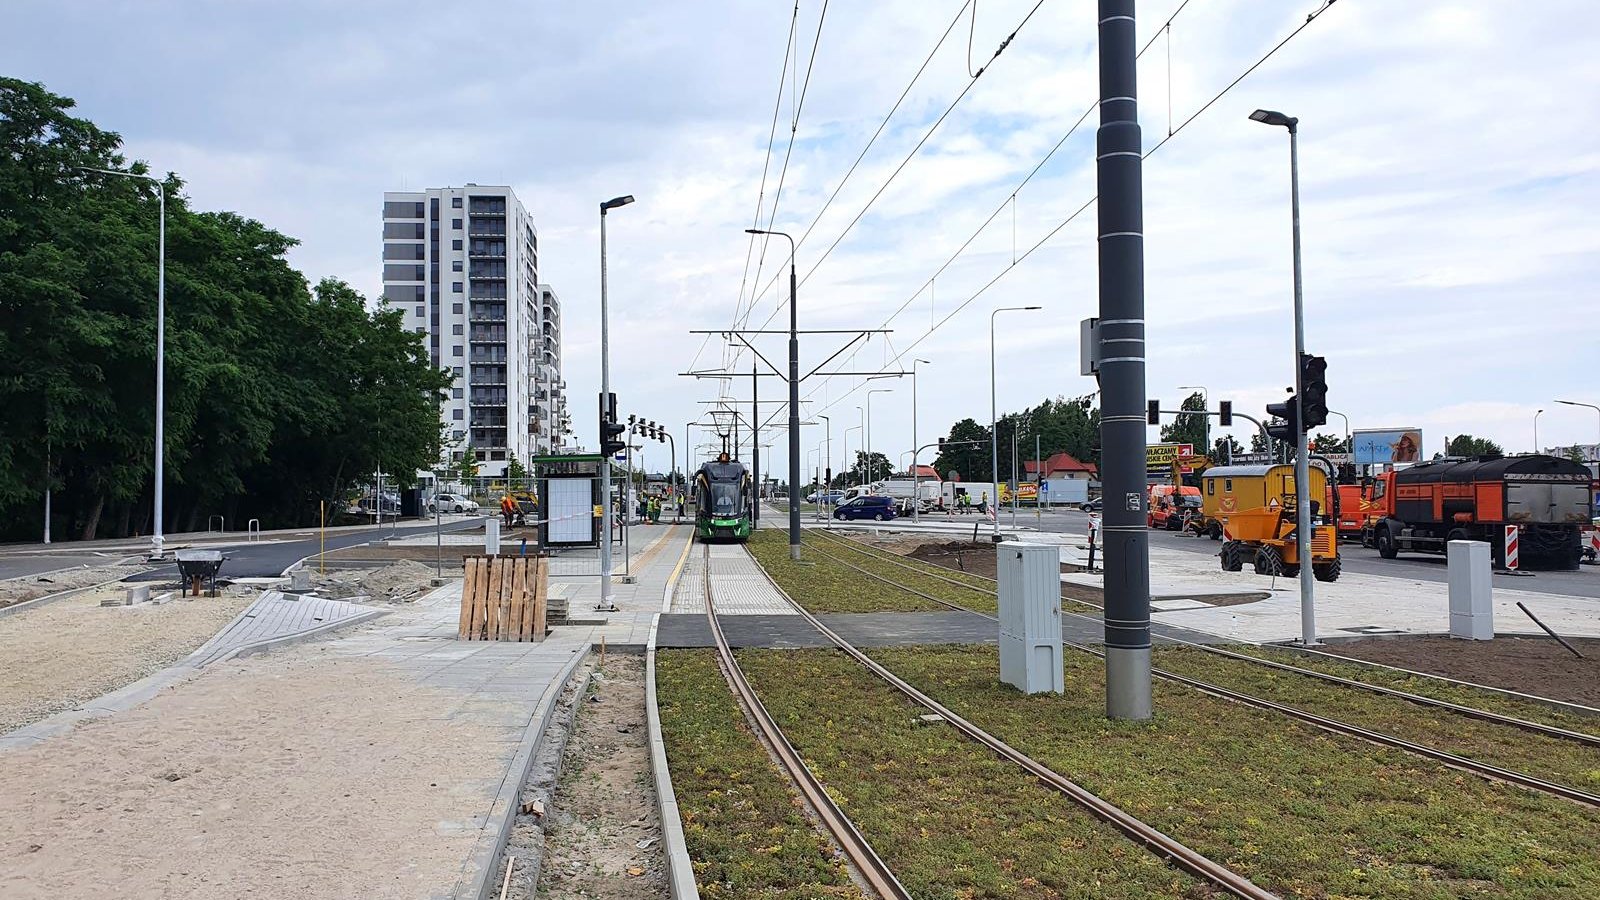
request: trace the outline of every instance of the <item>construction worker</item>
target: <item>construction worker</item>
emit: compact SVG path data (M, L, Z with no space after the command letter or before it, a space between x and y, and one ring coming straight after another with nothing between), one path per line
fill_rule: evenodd
M501 513L504 518L506 529L512 527L516 515L518 511L518 506L508 491L502 495L501 505Z

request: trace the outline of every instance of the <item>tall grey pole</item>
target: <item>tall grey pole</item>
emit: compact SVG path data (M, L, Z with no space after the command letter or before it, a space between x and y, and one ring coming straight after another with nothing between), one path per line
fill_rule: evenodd
M759 378L755 361L752 361L752 419L751 423L752 443L752 478L755 488L756 496L752 511L752 527L759 527L760 507L763 490L760 472L759 409Z
M1017 470L1018 464L1018 431L1017 424L1014 420L1013 426L1011 464L1011 474L1010 483L1015 486L1011 490L1011 524L1015 530L1018 508L1018 497L1020 482Z
M913 522L920 522L920 496L918 466L918 432L917 365L922 364L931 364L928 360L920 359L914 359L912 365L911 379L912 383L912 399L913 425L912 444L913 516Z
M823 477L826 482L823 486L819 495L819 512L825 511L826 504L824 500L831 488L831 419L825 415L817 416L825 422L825 449L823 467Z
M1097 147L1100 380L1103 397L1101 422L1105 588L1106 713L1113 719L1146 720L1153 716L1150 676L1150 608L1148 538L1145 515L1145 448L1146 444L1142 205L1142 139L1137 117L1135 0L1098 0L1098 19L1101 122L1097 131Z
M989 502L988 508L993 514L992 540L997 543L1000 541L998 518L999 493L996 383L995 320L999 312L1012 311L1037 310L1039 306L997 308L991 312L990 332L991 342L991 474L995 495Z
M1295 465L1297 492L1297 552L1300 563L1301 641L1304 646L1316 645L1314 597L1314 581L1311 570L1311 528L1308 435L1305 427L1303 369L1302 361L1305 355L1300 210L1298 183L1297 120L1292 120L1288 126L1291 156L1291 188L1295 344L1294 364L1298 431L1296 442L1297 457Z
M613 516L611 466L611 457L603 450L606 436L602 434L600 440L602 447L600 466L603 480L601 501L603 538L601 542L601 594L598 609L609 610L615 608L612 580L614 568L612 546ZM602 407L606 406L610 393L609 369L608 290L606 256L606 232L607 206L603 203L600 208L600 289L601 347L601 375L600 400Z
M884 393L893 392L889 389L874 389L867 392L865 427L865 440L867 459L867 475L866 482L871 483L875 474L875 462L873 452L873 445L870 438L871 420L870 408L871 404L871 396L876 393Z
M158 311L156 353L157 358L154 483L154 528L152 536L152 559L161 558L164 550L164 362L165 327L165 234L164 185L157 181L159 211L158 290Z
M789 539L791 560L799 560L801 548L800 541L801 531L799 506L793 495L797 487L799 476L799 450L800 428L798 384L799 378L797 318L797 283L795 269L795 246L792 237L785 235L791 243L790 302L790 333L788 349L789 427L788 441L789 469Z

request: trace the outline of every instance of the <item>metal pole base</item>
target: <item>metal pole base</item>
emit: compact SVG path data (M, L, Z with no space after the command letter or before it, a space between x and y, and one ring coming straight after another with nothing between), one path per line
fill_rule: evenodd
M790 552L791 560L797 562L801 560L801 549L799 545L795 544L790 544Z
M1107 716L1112 719L1143 721L1153 718L1150 671L1151 663L1151 652L1149 648L1135 649L1106 647L1105 654L1107 690Z

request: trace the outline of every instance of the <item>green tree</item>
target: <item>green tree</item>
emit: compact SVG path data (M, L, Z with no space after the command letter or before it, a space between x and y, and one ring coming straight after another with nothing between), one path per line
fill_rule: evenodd
M1185 415L1180 412L1171 424L1161 426L1160 435L1162 442L1169 443L1190 444L1198 449L1206 447L1207 423L1207 415ZM1184 399L1179 409L1205 412L1206 408L1204 393L1194 392Z
M511 480L519 480L528 478L528 471L514 454L509 454L506 469L506 477Z
M950 479L953 475L967 481L988 480L990 456L990 430L969 417L954 423L948 431L933 464L942 479Z
M1215 439L1210 456L1215 463L1221 464L1244 453L1246 448L1230 435L1224 435ZM1255 435L1259 438L1259 432Z
M1582 448L1578 445L1574 444L1566 448L1564 455L1568 460L1578 463L1584 463L1588 461L1585 457Z
M1465 434L1453 436L1447 444L1447 455L1457 457L1496 456L1503 455L1503 450L1501 446L1491 440L1479 438Z
M465 448L457 460L454 473L461 481L469 483L478 476L480 467L473 451Z
M1317 433L1312 436L1309 442L1309 447L1313 452L1324 453L1351 453L1350 441L1343 436L1325 433Z
M882 480L890 476L893 470L886 456L881 453L873 452L869 458L867 454L861 451L857 451L852 465L848 471L848 484L864 484L868 483L869 467L872 481Z

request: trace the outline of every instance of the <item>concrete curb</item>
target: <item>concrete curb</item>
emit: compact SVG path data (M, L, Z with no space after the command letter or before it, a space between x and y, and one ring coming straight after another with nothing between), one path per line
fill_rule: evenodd
M574 647L573 656L547 688L525 729L516 754L507 770L475 845L450 896L459 900L477 900L496 896L498 881L495 865L506 845L515 822L520 795L555 707L578 667L589 654L588 647Z
M0 609L0 618L2 618L46 605L57 600L107 587L122 582L121 577L97 584L68 589L4 607Z
M391 610L381 609L373 609L339 621L326 623L308 630L255 642L241 646L212 662L221 662L257 654L278 647L303 642L322 635L327 632L354 625L368 622L388 614Z
M186 659L130 684L101 696L78 707L63 711L0 736L0 752L25 749L49 739L69 732L82 723L106 717L141 705L168 688L186 681L199 674L201 670Z
M692 861L689 855L664 745L657 699L656 666L656 644L660 613L653 616L646 649L646 680L645 684L648 737L658 813L661 822L664 854L667 864L669 895L674 900L698 900L699 896ZM679 567L668 580L664 591L663 610L669 609L683 567L681 559ZM692 535L683 559L691 552L694 542Z

